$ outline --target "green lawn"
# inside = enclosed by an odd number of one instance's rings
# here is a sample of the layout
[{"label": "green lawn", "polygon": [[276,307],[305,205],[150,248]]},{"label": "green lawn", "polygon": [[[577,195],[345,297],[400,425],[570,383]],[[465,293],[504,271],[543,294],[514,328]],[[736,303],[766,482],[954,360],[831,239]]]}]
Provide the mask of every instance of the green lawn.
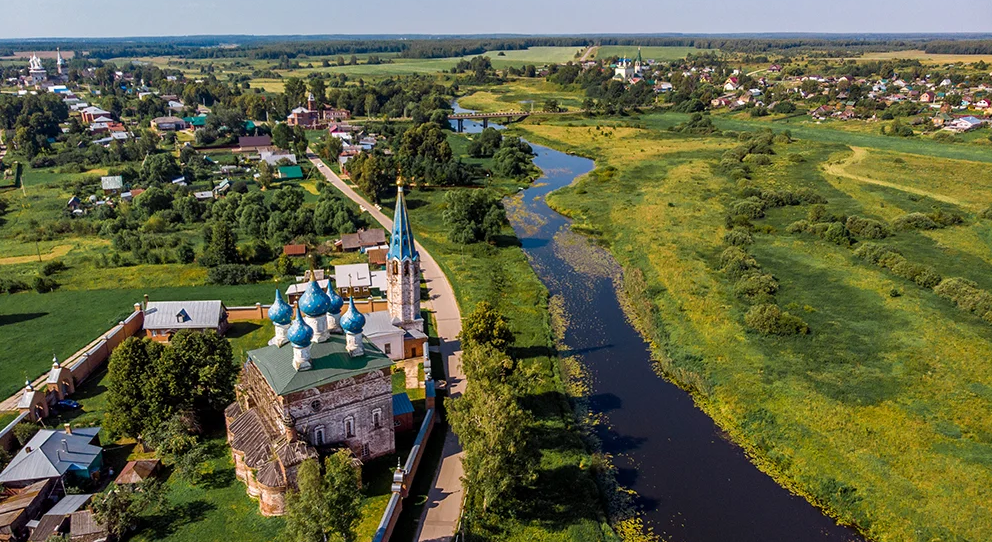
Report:
[{"label": "green lawn", "polygon": [[26,292],[10,295],[0,294],[0,344],[8,345],[6,355],[0,363],[0,396],[7,396],[22,387],[25,379],[33,379],[50,368],[53,354],[64,359],[97,338],[133,311],[133,304],[142,300],[142,295],[148,293],[151,300],[199,300],[220,299],[228,306],[251,305],[257,302],[270,303],[276,287],[286,287],[277,283],[240,286],[208,286],[106,290],[59,290],[45,294]]},{"label": "green lawn", "polygon": [[[953,179],[985,164],[950,161],[974,149],[812,128],[792,131],[798,142],[775,145],[771,165],[756,167],[749,183],[732,181],[718,165],[724,151],[739,144],[736,138],[687,137],[661,130],[679,116],[646,115],[636,120],[647,128],[596,129],[582,122],[520,126],[529,139],[597,159],[598,168],[615,167],[614,173],[588,176],[549,197],[549,203],[574,217],[576,226],[610,248],[623,267],[634,317],[654,346],[661,367],[676,381],[693,390],[697,403],[776,480],[882,541],[981,540],[992,537],[992,502],[984,496],[992,480],[992,423],[985,414],[992,406],[992,342],[989,325],[913,283],[854,259],[852,250],[809,235],[786,233],[787,224],[806,216],[808,206],[772,208],[755,225],[754,242],[748,249],[765,271],[778,279],[777,304],[809,323],[809,336],[773,337],[750,332],[742,323],[748,305],[734,295],[734,283],[718,268],[728,208],[744,185],[777,190],[811,189],[828,199],[828,212],[886,220],[935,207],[964,215],[965,224],[928,232],[902,232],[878,242],[897,249],[912,262],[933,266],[941,275],[970,277],[986,290],[992,289],[990,225],[973,214],[986,195],[970,194]],[[897,187],[878,186],[825,172],[852,155],[845,143],[872,147],[866,160],[848,168],[850,173],[875,175]],[[965,207],[925,198],[898,188],[900,184],[974,202]],[[768,125],[714,118],[720,128],[737,130]],[[986,179],[969,177],[981,191]]]}]

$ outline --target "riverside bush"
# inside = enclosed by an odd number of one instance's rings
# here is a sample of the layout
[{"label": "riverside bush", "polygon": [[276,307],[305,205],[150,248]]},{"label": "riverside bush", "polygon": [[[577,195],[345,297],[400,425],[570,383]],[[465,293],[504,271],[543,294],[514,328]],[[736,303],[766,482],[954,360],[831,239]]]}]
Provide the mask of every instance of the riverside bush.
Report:
[{"label": "riverside bush", "polygon": [[750,219],[758,219],[764,217],[764,211],[765,207],[763,202],[759,199],[755,197],[751,197],[743,200],[739,200],[731,204],[732,214],[737,215],[744,216]]},{"label": "riverside bush", "polygon": [[739,279],[734,286],[734,294],[739,298],[755,302],[769,303],[778,289],[778,282],[771,274],[754,272],[749,272]]},{"label": "riverside bush", "polygon": [[742,249],[735,246],[728,248],[721,253],[720,260],[721,266],[732,279],[738,279],[742,277],[751,270],[760,270],[760,265],[752,256]]},{"label": "riverside bush", "polygon": [[898,276],[912,281],[924,288],[933,288],[941,283],[942,276],[932,267],[908,261],[904,256],[893,250],[873,243],[864,243],[854,251],[855,256],[869,264],[888,269]]},{"label": "riverside bush", "polygon": [[937,229],[939,226],[931,217],[923,213],[914,212],[902,216],[896,219],[893,223],[894,228],[901,231],[908,230],[930,230]]},{"label": "riverside bush", "polygon": [[970,312],[980,317],[988,323],[992,323],[992,294],[978,288],[977,284],[964,278],[949,278],[941,282],[933,289],[936,294],[951,301],[959,308],[965,311]]},{"label": "riverside bush", "polygon": [[733,229],[724,234],[724,242],[729,245],[741,247],[749,245],[753,243],[753,236],[748,231],[740,229]]},{"label": "riverside bush", "polygon": [[767,335],[789,336],[809,333],[809,326],[800,318],[780,309],[777,305],[769,303],[752,306],[746,314],[744,320],[746,326],[754,330]]},{"label": "riverside bush", "polygon": [[853,235],[867,239],[881,239],[891,235],[891,231],[888,226],[880,221],[874,219],[864,218],[855,215],[851,215],[846,222],[846,227]]}]

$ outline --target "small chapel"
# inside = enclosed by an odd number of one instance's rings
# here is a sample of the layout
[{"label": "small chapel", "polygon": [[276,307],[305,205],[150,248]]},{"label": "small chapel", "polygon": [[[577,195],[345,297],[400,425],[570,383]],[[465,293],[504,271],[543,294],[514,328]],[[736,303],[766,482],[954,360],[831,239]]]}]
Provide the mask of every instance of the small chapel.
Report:
[{"label": "small chapel", "polygon": [[262,515],[285,514],[285,492],[296,485],[296,472],[303,461],[346,446],[362,462],[395,452],[395,434],[391,375],[393,362],[364,332],[369,318],[387,319],[392,326],[423,336],[424,323],[420,310],[420,262],[400,186],[387,258],[388,310],[366,315],[357,310],[353,296],[346,303],[335,287],[322,288],[314,276],[294,307],[285,301],[279,289],[267,313],[274,326],[274,335],[265,347],[248,352],[236,390],[236,401],[224,411],[237,477],[246,483],[249,495],[259,498]]}]

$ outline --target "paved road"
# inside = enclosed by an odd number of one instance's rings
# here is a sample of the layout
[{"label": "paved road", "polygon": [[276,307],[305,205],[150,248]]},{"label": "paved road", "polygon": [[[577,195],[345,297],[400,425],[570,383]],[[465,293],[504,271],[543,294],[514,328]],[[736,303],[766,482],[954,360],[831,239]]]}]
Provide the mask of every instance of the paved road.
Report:
[{"label": "paved road", "polygon": [[[449,540],[454,536],[460,514],[463,497],[462,486],[462,451],[455,435],[449,430],[445,437],[441,462],[421,517],[416,540],[424,542],[444,541]],[[428,306],[434,313],[441,342],[441,352],[451,398],[459,396],[465,390],[465,377],[462,370],[460,344],[457,337],[461,330],[460,311],[451,285],[433,258],[418,242],[417,247],[420,254],[422,271],[430,292]],[[376,208],[343,181],[313,153],[308,149],[308,158],[314,165],[335,187],[352,200],[362,206],[389,232],[392,227],[392,220]]]}]

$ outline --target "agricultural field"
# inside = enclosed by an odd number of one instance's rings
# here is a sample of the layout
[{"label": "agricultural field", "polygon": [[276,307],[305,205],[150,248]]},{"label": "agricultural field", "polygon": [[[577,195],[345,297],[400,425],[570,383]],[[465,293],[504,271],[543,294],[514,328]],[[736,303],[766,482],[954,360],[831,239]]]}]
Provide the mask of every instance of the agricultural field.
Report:
[{"label": "agricultural field", "polygon": [[[690,54],[694,55],[718,51],[714,49],[700,49],[692,47],[646,46],[640,48],[642,57],[645,60],[668,61],[681,59]],[[595,55],[592,59],[605,58],[615,56],[633,58],[637,56],[638,46],[601,46],[596,48]]]},{"label": "agricultural field", "polygon": [[547,82],[542,79],[532,79],[520,78],[496,87],[487,87],[475,91],[459,100],[459,105],[467,109],[483,112],[514,111],[527,111],[532,108],[540,111],[545,101],[551,99],[557,100],[560,106],[575,109],[581,108],[585,95],[579,91],[564,89],[557,85]]},{"label": "agricultural field", "polygon": [[860,61],[868,61],[898,59],[920,60],[923,63],[944,65],[948,64],[961,63],[971,64],[983,61],[987,63],[992,63],[992,55],[958,54],[948,54],[930,53],[920,50],[904,50],[900,51],[870,52],[853,59]]},{"label": "agricultural field", "polygon": [[[990,324],[956,306],[933,290],[856,256],[859,248],[872,242],[896,251],[913,264],[925,266],[943,278],[962,277],[986,292],[992,289],[992,225],[978,214],[989,205],[987,161],[960,160],[957,146],[897,140],[881,149],[870,144],[894,139],[813,129],[792,130],[794,141],[776,137],[767,160],[748,160],[751,179],[733,180],[720,161],[740,143],[737,137],[689,136],[661,130],[685,120],[665,113],[597,127],[582,121],[526,122],[516,128],[530,140],[594,158],[598,170],[548,198],[551,205],[575,219],[575,227],[607,246],[627,271],[628,291],[640,294],[630,302],[639,325],[655,347],[660,369],[693,391],[697,404],[750,453],[757,464],[781,483],[877,540],[986,539],[992,534],[992,509],[984,495],[992,479],[992,425],[983,413],[992,408]],[[742,243],[761,270],[776,279],[775,303],[808,324],[809,334],[764,335],[744,323],[750,304],[735,277],[721,269],[731,211],[745,192],[805,190],[827,200],[822,209],[809,204],[770,207],[751,220],[753,230]],[[792,224],[820,213],[868,218],[889,226],[891,235],[874,241],[858,236],[831,242],[812,233],[790,233]],[[930,230],[898,229],[893,226],[908,213],[959,216],[962,222]],[[754,130],[764,125],[713,118],[720,129]],[[634,288],[633,276],[643,278],[644,287]],[[842,137],[861,139],[846,145]]]}]

